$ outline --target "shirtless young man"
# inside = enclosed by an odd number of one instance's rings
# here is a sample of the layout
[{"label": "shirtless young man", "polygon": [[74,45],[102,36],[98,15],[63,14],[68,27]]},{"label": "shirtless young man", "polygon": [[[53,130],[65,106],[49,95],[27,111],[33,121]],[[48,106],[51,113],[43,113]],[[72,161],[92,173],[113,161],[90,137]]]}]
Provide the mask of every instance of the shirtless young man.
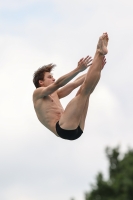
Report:
[{"label": "shirtless young man", "polygon": [[[89,100],[90,96],[97,84],[100,78],[101,71],[106,63],[105,54],[107,54],[108,37],[108,33],[104,33],[99,39],[95,55],[93,61],[90,56],[83,58],[78,62],[78,66],[73,70],[69,73],[61,77],[56,81],[50,72],[55,65],[50,64],[42,67],[37,70],[34,74],[33,81],[37,89],[33,92],[33,101],[36,114],[40,122],[47,128],[57,136],[69,140],[74,140],[78,138],[82,135],[84,128],[86,116],[88,108]],[[76,95],[68,104],[64,110],[61,104],[59,99],[60,99],[68,95],[76,88],[81,85],[81,86]],[[89,70],[86,74],[81,76],[73,82],[66,84],[71,80],[78,74],[89,67],[90,66]]]}]

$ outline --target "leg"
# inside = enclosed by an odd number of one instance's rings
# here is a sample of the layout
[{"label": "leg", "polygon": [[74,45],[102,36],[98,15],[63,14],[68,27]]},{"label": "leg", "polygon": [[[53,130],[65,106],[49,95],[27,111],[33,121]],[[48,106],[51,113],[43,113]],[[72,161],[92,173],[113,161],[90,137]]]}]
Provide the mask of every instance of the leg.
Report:
[{"label": "leg", "polygon": [[[87,114],[89,104],[89,100],[90,96],[89,94],[85,104],[82,114],[79,125],[82,130],[84,130],[85,122]],[[91,92],[91,95],[94,90],[100,79],[100,76],[96,81],[93,87],[92,88],[90,94]],[[101,68],[102,70],[103,68],[106,63],[106,59],[104,57],[103,62]],[[76,95],[77,95],[81,92],[81,88],[80,88]]]},{"label": "leg", "polygon": [[[89,100],[90,96],[89,94],[85,104],[84,108],[82,112],[82,114],[79,125],[82,130],[84,130],[85,122],[87,114],[89,104]],[[91,90],[91,95],[94,90],[100,79],[100,77],[99,77],[96,82],[94,86],[93,86]],[[103,63],[102,70],[103,68],[106,63],[106,58],[105,60],[104,58]],[[81,92],[81,88],[80,88],[76,95],[77,95]]]},{"label": "leg", "polygon": [[82,129],[83,127],[84,129],[84,124],[87,112],[89,100],[90,95],[94,89],[100,78],[101,70],[102,70],[103,58],[104,58],[103,54],[107,53],[107,49],[106,47],[108,38],[107,34],[103,34],[103,36],[99,38],[99,41],[97,47],[96,54],[95,54],[93,62],[90,68],[87,73],[86,78],[80,89],[80,91],[76,96],[75,98],[71,100],[69,104],[67,106],[59,121],[61,128],[68,130],[72,130],[77,128],[79,125],[80,124]]},{"label": "leg", "polygon": [[89,105],[89,100],[90,96],[88,96],[88,97],[85,104],[82,114],[79,125],[82,131],[84,130],[85,122],[86,118]]}]

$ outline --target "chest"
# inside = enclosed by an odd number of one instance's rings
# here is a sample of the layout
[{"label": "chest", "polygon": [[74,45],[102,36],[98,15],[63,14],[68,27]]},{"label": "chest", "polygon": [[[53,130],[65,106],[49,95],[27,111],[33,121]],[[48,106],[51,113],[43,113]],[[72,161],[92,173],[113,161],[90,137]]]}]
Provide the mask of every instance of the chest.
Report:
[{"label": "chest", "polygon": [[57,94],[55,93],[50,95],[49,94],[50,101],[56,104],[57,106],[62,107],[62,106]]},{"label": "chest", "polygon": [[54,94],[51,94],[47,97],[49,97],[51,101],[58,101],[58,97],[56,93],[52,93]]}]

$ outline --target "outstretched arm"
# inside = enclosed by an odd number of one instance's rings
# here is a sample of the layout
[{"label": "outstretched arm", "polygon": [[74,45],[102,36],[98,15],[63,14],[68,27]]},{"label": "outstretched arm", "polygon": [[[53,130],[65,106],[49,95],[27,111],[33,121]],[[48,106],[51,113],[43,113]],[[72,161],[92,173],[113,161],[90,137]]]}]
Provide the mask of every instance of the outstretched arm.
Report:
[{"label": "outstretched arm", "polygon": [[[73,90],[81,85],[82,85],[82,84],[84,81],[86,77],[86,74],[83,74],[83,75],[79,77],[73,82],[69,83],[57,91],[58,96],[59,98],[63,98],[71,93]],[[101,68],[102,70],[103,68],[106,63],[106,58],[104,58],[103,61]],[[97,80],[97,81],[92,89],[92,91],[91,91],[92,93],[97,84],[99,80]]]},{"label": "outstretched arm", "polygon": [[91,65],[91,62],[92,60],[90,56],[85,57],[87,58],[82,58],[78,63],[78,64],[77,68],[72,71],[69,73],[59,78],[56,82],[52,84],[47,87],[43,87],[37,88],[34,92],[33,97],[38,99],[39,98],[44,98],[42,97],[47,96],[51,94],[57,90],[61,87],[65,85],[71,80],[79,73],[83,71]]},{"label": "outstretched arm", "polygon": [[82,58],[78,63],[78,65],[76,69],[69,73],[65,75],[58,79],[55,83],[60,87],[64,86],[65,85],[75,77],[78,73],[83,71],[88,68],[91,64],[92,60],[90,56],[85,57],[87,58]]},{"label": "outstretched arm", "polygon": [[58,96],[59,98],[63,98],[68,95],[75,89],[78,87],[84,82],[86,74],[83,75],[79,77],[74,81],[70,83],[69,83],[57,91]]}]

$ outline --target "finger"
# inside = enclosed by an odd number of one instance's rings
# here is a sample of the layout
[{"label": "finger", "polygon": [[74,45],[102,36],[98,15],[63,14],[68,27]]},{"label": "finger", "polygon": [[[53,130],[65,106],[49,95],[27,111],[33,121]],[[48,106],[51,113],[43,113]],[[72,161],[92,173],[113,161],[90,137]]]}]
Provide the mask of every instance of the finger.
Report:
[{"label": "finger", "polygon": [[91,61],[90,59],[88,63],[92,62],[93,60],[92,58]]},{"label": "finger", "polygon": [[90,58],[92,59],[87,60],[87,63],[93,62],[91,61],[94,59]]},{"label": "finger", "polygon": [[78,64],[82,62],[84,58],[81,58],[78,63]]},{"label": "finger", "polygon": [[92,61],[91,59],[91,61],[87,63],[87,67],[91,66],[92,64],[93,59]]},{"label": "finger", "polygon": [[88,67],[92,65],[92,63],[91,63],[87,65]]},{"label": "finger", "polygon": [[87,57],[82,60],[81,59],[81,64],[83,64],[87,67],[90,65],[88,65],[91,61],[92,63],[92,58],[89,56],[87,56]]},{"label": "finger", "polygon": [[85,61],[86,66],[87,65],[91,63],[93,59],[92,58],[90,59]]},{"label": "finger", "polygon": [[103,67],[106,63],[105,61],[103,64]]},{"label": "finger", "polygon": [[103,63],[104,65],[106,62],[106,60],[104,60]]},{"label": "finger", "polygon": [[87,55],[89,56],[86,56],[84,60],[92,59],[91,58],[91,56]]},{"label": "finger", "polygon": [[91,60],[87,61],[82,61],[81,63],[87,67],[89,66],[89,64],[93,61]]}]

